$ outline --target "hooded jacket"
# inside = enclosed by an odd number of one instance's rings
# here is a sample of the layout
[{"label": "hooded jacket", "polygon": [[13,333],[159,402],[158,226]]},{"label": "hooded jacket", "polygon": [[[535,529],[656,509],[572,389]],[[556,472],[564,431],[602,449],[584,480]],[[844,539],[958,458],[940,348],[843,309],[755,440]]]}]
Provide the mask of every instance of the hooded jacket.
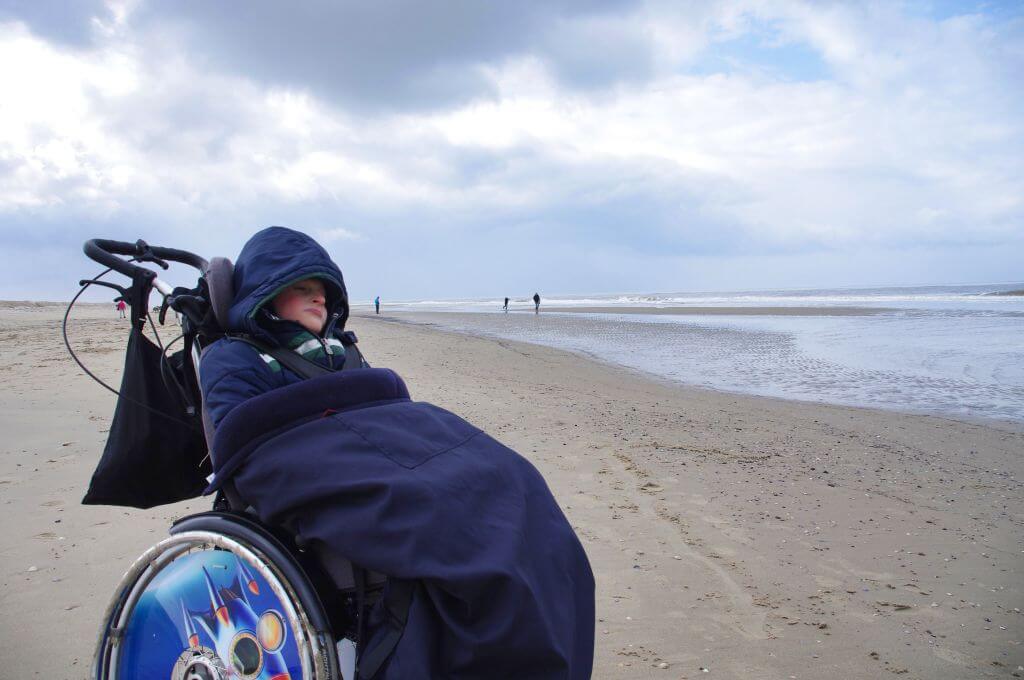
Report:
[{"label": "hooded jacket", "polygon": [[[229,334],[245,334],[267,344],[295,350],[304,356],[329,368],[340,369],[345,362],[345,352],[340,337],[349,314],[347,295],[341,271],[317,242],[303,233],[274,225],[256,233],[244,246],[235,263],[233,277],[234,299],[228,313],[228,336],[216,341],[204,350],[200,362],[200,379],[204,403],[215,428],[233,409],[246,400],[274,389],[301,381],[300,377],[248,343],[232,338]],[[327,296],[327,320],[322,334],[316,337],[296,322],[280,319],[271,310],[270,301],[290,284],[309,278],[317,278],[323,282]]]}]

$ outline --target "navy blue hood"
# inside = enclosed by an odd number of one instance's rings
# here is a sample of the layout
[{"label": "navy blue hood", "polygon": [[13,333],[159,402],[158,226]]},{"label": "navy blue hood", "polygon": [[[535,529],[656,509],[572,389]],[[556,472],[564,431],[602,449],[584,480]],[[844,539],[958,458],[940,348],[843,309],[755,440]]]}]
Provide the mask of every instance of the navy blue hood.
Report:
[{"label": "navy blue hood", "polygon": [[333,314],[339,315],[333,327],[341,331],[349,315],[348,299],[341,271],[322,246],[306,234],[280,226],[272,226],[258,232],[245,244],[234,265],[233,285],[235,297],[228,314],[229,330],[249,333],[255,336],[265,335],[256,320],[257,311],[283,288],[297,281],[309,278],[318,278],[323,281],[327,292],[328,325]]}]

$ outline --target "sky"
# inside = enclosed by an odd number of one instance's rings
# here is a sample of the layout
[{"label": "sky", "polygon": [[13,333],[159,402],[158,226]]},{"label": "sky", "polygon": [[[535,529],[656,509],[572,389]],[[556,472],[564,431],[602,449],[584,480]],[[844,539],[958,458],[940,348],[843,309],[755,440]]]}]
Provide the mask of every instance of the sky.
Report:
[{"label": "sky", "polygon": [[[81,244],[91,236],[136,241],[234,258],[249,235],[270,224],[300,229],[320,240],[342,268],[353,301],[546,295],[1024,281],[1024,3],[913,0],[880,2],[551,0],[507,3],[405,0],[276,2],[0,0],[0,298],[67,300],[98,267],[82,255]],[[169,281],[195,283],[189,270],[172,270]]]}]

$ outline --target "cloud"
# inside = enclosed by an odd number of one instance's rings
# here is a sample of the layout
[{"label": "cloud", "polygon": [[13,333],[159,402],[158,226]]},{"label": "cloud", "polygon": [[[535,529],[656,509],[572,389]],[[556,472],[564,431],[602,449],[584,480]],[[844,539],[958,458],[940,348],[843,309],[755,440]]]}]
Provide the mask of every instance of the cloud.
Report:
[{"label": "cloud", "polygon": [[[258,0],[240,5],[187,0],[173,3],[149,3],[139,7],[130,20],[141,31],[173,31],[177,40],[216,68],[242,74],[267,86],[304,89],[338,106],[358,111],[437,110],[495,96],[484,69],[523,54],[542,54],[570,84],[604,83],[615,71],[625,76],[649,58],[646,42],[619,25],[618,16],[632,10],[633,3],[612,0],[580,2],[483,3],[465,0],[430,3],[392,0],[371,3],[316,0],[283,8],[272,0]],[[588,66],[593,57],[602,60],[598,69]],[[628,48],[608,50],[610,45],[622,45],[625,38]]]},{"label": "cloud", "polygon": [[315,238],[322,243],[327,244],[333,243],[337,241],[357,241],[365,239],[362,235],[345,228],[337,227],[336,228],[318,229],[314,231]]},{"label": "cloud", "polygon": [[0,6],[0,23],[14,21],[21,23],[37,36],[60,45],[73,48],[87,48],[93,45],[95,33],[117,19],[117,11],[111,4],[102,0],[79,0],[69,3],[50,3],[31,0],[5,0]]},{"label": "cloud", "polygon": [[[0,245],[15,253],[65,243],[71,268],[82,240],[96,234],[234,256],[247,235],[270,223],[308,228],[361,275],[444,295],[443,285],[548,280],[583,291],[633,276],[638,288],[667,285],[691,257],[716,262],[779,258],[831,258],[831,254],[940,249],[1024,254],[1024,125],[1024,96],[1015,80],[1024,67],[1024,23],[1018,13],[922,14],[914,5],[739,1],[688,6],[655,1],[501,5],[449,3],[304,4],[282,12],[275,3],[123,3],[87,11],[88,37],[74,40],[47,32],[55,17],[16,11],[0,24],[0,61],[29,66],[0,71]],[[18,269],[0,280],[0,289],[32,271]],[[983,277],[987,266],[979,260],[963,266]]]}]

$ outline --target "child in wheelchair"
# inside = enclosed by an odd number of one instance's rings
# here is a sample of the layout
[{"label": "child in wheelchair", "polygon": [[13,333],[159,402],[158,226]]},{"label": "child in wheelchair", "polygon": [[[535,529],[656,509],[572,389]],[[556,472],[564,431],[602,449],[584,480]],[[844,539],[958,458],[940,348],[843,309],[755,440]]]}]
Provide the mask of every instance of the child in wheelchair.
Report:
[{"label": "child in wheelchair", "polygon": [[[257,233],[245,244],[234,266],[232,278],[234,298],[228,311],[228,335],[214,342],[203,351],[200,369],[203,403],[215,427],[239,404],[253,397],[304,379],[252,343],[231,337],[242,335],[275,348],[283,348],[327,369],[340,370],[346,367],[346,345],[353,345],[351,334],[346,335],[343,330],[349,314],[347,295],[341,271],[322,247],[305,234],[281,227],[271,227]],[[363,367],[361,357],[354,355],[348,368]]]},{"label": "child in wheelchair", "polygon": [[[298,232],[274,226],[258,233],[244,246],[236,265],[214,259],[197,289],[211,313],[183,292],[176,303],[190,320],[215,318],[219,335],[202,350],[199,371],[213,474],[204,493],[225,493],[237,514],[209,513],[178,520],[169,537],[142,556],[129,571],[108,612],[94,667],[95,677],[212,677],[323,678],[339,676],[335,641],[347,635],[357,643],[358,667],[343,678],[589,678],[594,645],[594,581],[584,550],[538,471],[525,459],[454,414],[428,403],[413,401],[402,379],[391,370],[369,367],[355,348],[355,337],[344,330],[349,308],[341,271],[314,240]],[[354,564],[357,631],[334,613],[337,563]],[[371,604],[363,601],[368,572],[386,575],[383,594]],[[168,648],[181,656],[154,662],[157,619]],[[172,605],[167,589],[188,579],[196,585]],[[131,269],[90,254],[120,271]]]}]

